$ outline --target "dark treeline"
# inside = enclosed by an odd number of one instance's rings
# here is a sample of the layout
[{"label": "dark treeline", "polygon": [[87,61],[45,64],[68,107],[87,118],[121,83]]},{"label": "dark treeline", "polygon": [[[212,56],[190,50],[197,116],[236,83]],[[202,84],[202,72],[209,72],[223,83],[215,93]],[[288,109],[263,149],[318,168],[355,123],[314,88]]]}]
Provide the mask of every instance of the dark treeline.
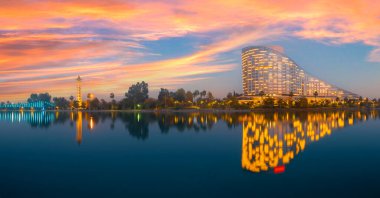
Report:
[{"label": "dark treeline", "polygon": [[[182,88],[172,91],[161,87],[157,98],[153,98],[149,97],[149,90],[148,83],[143,81],[132,85],[125,94],[124,98],[117,101],[114,93],[109,93],[109,99],[100,99],[94,96],[94,94],[88,93],[86,98],[84,98],[80,106],[73,96],[66,98],[64,97],[53,97],[48,93],[33,94],[26,100],[29,102],[43,101],[52,102],[56,105],[56,108],[65,110],[74,109],[81,107],[88,110],[129,110],[133,109],[137,110],[142,109],[243,109],[266,108],[309,108],[332,107],[380,107],[380,99],[370,99],[361,97],[357,99],[341,98],[330,99],[318,97],[318,93],[314,92],[314,98],[296,97],[290,93],[288,97],[276,98],[268,96],[262,91],[254,100],[244,100],[241,94],[229,92],[223,99],[215,98],[211,91],[201,90],[197,90],[191,91]],[[6,104],[4,101],[2,104]]]}]

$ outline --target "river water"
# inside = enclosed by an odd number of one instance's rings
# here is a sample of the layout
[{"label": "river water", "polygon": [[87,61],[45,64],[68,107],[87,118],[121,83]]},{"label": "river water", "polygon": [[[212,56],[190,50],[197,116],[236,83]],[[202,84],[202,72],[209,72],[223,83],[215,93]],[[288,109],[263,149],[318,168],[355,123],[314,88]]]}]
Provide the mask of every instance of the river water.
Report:
[{"label": "river water", "polygon": [[72,112],[14,111],[0,112],[0,197],[244,197],[380,197],[380,112],[373,110],[362,111],[294,112],[218,113],[170,113]]}]

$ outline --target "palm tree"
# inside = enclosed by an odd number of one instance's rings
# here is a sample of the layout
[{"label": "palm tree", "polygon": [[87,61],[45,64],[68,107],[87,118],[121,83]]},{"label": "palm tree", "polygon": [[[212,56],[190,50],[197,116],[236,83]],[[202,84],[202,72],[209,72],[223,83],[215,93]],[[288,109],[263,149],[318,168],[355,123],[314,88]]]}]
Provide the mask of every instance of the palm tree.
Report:
[{"label": "palm tree", "polygon": [[348,103],[349,101],[348,97],[345,97],[344,100],[345,103]]},{"label": "palm tree", "polygon": [[110,98],[112,99],[112,103],[111,108],[112,110],[114,108],[115,100],[114,101],[115,96],[114,93],[110,93]]},{"label": "palm tree", "polygon": [[314,95],[315,99],[315,102],[318,95],[318,92],[316,90],[313,95]]},{"label": "palm tree", "polygon": [[70,103],[71,108],[73,108],[73,102],[74,98],[75,97],[71,96],[69,98],[71,102]]},{"label": "palm tree", "polygon": [[206,90],[204,90],[201,92],[200,93],[201,100],[204,96],[206,96],[207,93]]},{"label": "palm tree", "polygon": [[213,93],[209,91],[207,94],[208,101],[209,100],[213,100],[214,98],[213,94],[211,94]]},{"label": "palm tree", "polygon": [[194,97],[193,101],[197,101],[194,99],[199,96],[200,93],[199,90],[195,90],[193,93],[193,97]]}]

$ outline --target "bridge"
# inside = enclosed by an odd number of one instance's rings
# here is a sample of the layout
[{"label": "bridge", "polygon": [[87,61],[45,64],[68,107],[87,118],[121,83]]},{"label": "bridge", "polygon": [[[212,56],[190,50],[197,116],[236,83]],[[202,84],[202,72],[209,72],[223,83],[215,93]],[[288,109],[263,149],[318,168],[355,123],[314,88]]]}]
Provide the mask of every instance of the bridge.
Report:
[{"label": "bridge", "polygon": [[8,109],[13,110],[24,109],[28,109],[43,110],[51,108],[55,108],[55,104],[50,102],[42,101],[35,101],[37,102],[23,103],[12,103],[0,104],[0,109]]}]

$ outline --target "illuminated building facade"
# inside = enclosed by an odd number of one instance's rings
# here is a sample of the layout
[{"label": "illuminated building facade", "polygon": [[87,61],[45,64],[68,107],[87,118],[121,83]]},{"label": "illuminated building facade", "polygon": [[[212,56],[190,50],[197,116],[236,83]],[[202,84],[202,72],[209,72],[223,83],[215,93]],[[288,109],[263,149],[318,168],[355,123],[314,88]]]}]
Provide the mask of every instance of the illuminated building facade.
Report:
[{"label": "illuminated building facade", "polygon": [[76,79],[77,83],[77,96],[78,108],[80,109],[82,106],[82,97],[81,88],[81,84],[82,80],[80,76],[78,74],[78,78]]},{"label": "illuminated building facade", "polygon": [[287,96],[291,95],[298,96],[314,97],[316,92],[319,97],[359,98],[357,95],[334,86],[308,74],[291,59],[279,51],[268,47],[258,46],[254,46],[252,47],[247,47],[242,49],[242,71],[243,91],[245,96],[257,96],[263,94],[271,96]]}]

